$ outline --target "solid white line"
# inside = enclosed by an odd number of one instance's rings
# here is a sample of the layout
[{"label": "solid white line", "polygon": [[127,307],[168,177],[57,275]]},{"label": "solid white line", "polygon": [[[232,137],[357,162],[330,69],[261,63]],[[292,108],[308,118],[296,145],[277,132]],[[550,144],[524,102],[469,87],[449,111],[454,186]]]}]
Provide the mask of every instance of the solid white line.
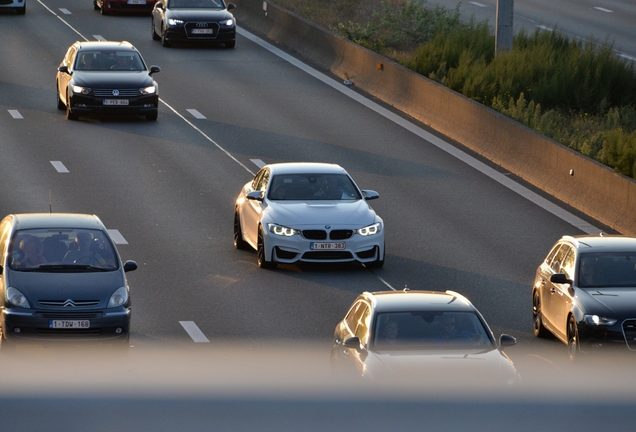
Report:
[{"label": "solid white line", "polygon": [[109,235],[115,244],[128,244],[128,243],[120,232],[116,229],[107,229],[107,231]]},{"label": "solid white line", "polygon": [[69,171],[61,161],[50,161],[50,162],[57,171],[59,173],[69,173]]},{"label": "solid white line", "polygon": [[253,163],[260,169],[267,164],[263,161],[259,159],[251,159],[249,160]]},{"label": "solid white line", "polygon": [[195,343],[209,343],[209,341],[193,321],[179,321],[179,322]]},{"label": "solid white line", "polygon": [[59,8],[59,9],[62,13],[66,15],[70,15],[72,14],[68,9],[64,8]]},{"label": "solid white line", "polygon": [[331,87],[418,136],[467,164],[544,209],[588,234],[599,233],[600,229],[579,218],[510,179],[503,174],[493,169],[464,152],[376,103],[371,101],[344,85],[321,73],[281,50],[241,28],[236,29],[243,36]]},{"label": "solid white line", "polygon": [[195,109],[186,109],[192,116],[198,119],[206,119],[206,117],[197,110]]},{"label": "solid white line", "polygon": [[607,9],[600,7],[594,7],[594,9],[595,9],[602,12],[608,13],[612,13],[615,11]]},{"label": "solid white line", "polygon": [[19,112],[18,110],[8,110],[9,114],[15,119],[23,119],[23,117]]}]

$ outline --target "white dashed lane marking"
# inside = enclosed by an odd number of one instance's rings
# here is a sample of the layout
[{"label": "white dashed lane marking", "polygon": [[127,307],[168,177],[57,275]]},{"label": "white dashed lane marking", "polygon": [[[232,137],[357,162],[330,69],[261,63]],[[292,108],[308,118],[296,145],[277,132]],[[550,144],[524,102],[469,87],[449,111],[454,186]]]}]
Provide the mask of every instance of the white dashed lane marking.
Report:
[{"label": "white dashed lane marking", "polygon": [[61,161],[49,161],[58,172],[59,173],[69,173],[69,171],[64,165]]},{"label": "white dashed lane marking", "polygon": [[109,235],[115,244],[128,244],[128,243],[120,232],[116,229],[107,229]]},{"label": "white dashed lane marking", "polygon": [[259,159],[250,159],[250,161],[256,165],[259,169],[266,165],[266,163]]},{"label": "white dashed lane marking", "polygon": [[478,7],[480,7],[485,8],[489,6],[476,2],[469,2],[469,3]]},{"label": "white dashed lane marking", "polygon": [[23,117],[19,112],[18,110],[8,110],[9,114],[15,119],[23,119]]},{"label": "white dashed lane marking", "polygon": [[179,321],[179,322],[195,343],[209,343],[209,341],[198,327],[193,321]]},{"label": "white dashed lane marking", "polygon": [[102,37],[104,36],[98,35],[93,35],[94,39],[100,41],[106,41],[106,38]]},{"label": "white dashed lane marking", "polygon": [[195,109],[186,109],[192,116],[198,119],[206,119],[206,117],[205,116]]},{"label": "white dashed lane marking", "polygon": [[608,13],[612,13],[615,11],[607,9],[600,7],[594,7],[594,9],[595,9],[602,12]]},{"label": "white dashed lane marking", "polygon": [[63,14],[68,15],[72,14],[68,9],[64,8],[59,8],[59,9]]}]

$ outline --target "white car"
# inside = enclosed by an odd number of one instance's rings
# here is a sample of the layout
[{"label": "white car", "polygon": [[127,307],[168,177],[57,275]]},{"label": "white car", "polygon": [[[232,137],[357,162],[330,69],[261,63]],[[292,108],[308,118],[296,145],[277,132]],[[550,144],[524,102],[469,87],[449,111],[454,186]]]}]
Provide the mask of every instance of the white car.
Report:
[{"label": "white car", "polygon": [[244,185],[235,203],[234,232],[234,243],[236,248],[243,249],[248,245],[257,250],[257,261],[260,268],[273,268],[277,263],[314,262],[346,262],[357,261],[372,267],[381,267],[384,263],[384,226],[382,220],[369,205],[367,201],[379,198],[378,192],[368,190],[360,190],[346,171],[338,165],[323,163],[281,163],[264,166],[251,181]]}]

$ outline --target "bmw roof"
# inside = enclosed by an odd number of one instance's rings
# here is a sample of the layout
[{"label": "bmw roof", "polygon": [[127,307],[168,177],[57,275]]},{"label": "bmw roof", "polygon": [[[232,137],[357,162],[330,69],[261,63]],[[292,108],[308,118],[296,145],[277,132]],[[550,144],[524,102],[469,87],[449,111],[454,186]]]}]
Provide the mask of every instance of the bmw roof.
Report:
[{"label": "bmw roof", "polygon": [[431,291],[409,290],[408,289],[401,291],[395,291],[365,292],[360,296],[367,298],[373,305],[376,312],[428,310],[435,311],[474,311],[475,309],[471,302],[462,295],[452,291],[441,292],[439,291]]},{"label": "bmw roof", "polygon": [[69,213],[26,213],[20,214],[9,215],[15,218],[16,229],[58,228],[73,228],[96,229],[105,229],[101,221],[96,215]]}]

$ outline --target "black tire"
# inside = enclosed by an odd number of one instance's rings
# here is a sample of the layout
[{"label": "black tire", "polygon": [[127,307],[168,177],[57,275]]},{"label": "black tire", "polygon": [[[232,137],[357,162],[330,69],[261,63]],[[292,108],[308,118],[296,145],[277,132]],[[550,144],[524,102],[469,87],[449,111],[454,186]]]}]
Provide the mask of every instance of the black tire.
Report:
[{"label": "black tire", "polygon": [[109,11],[106,10],[107,2],[107,0],[102,0],[102,3],[100,9],[100,14],[105,15],[109,15]]},{"label": "black tire", "polygon": [[171,44],[166,38],[166,32],[164,31],[162,31],[161,38],[161,43],[163,47],[170,47],[171,45]]},{"label": "black tire", "polygon": [[65,104],[61,101],[58,84],[56,82],[57,92],[56,90],[57,102],[57,109],[60,110],[65,110],[66,108]]},{"label": "black tire", "polygon": [[549,334],[548,330],[544,326],[542,322],[541,306],[540,301],[540,297],[539,292],[535,290],[533,293],[533,331],[535,336],[539,338],[548,338]]},{"label": "black tire", "polygon": [[236,47],[235,46],[236,42],[234,41],[230,42],[225,43],[226,48],[232,49]]},{"label": "black tire", "polygon": [[277,265],[271,261],[267,261],[265,258],[265,250],[262,232],[260,228],[259,230],[257,246],[257,263],[259,268],[266,269],[272,269]]},{"label": "black tire", "polygon": [[155,40],[159,40],[161,39],[159,35],[156,33],[154,25],[154,21],[152,17],[151,16],[151,21],[152,39]]},{"label": "black tire", "polygon": [[234,247],[240,250],[244,250],[248,249],[249,245],[244,241],[242,234],[242,229],[239,216],[238,211],[235,211],[234,222]]},{"label": "black tire", "polygon": [[568,351],[568,355],[571,362],[577,361],[580,356],[580,345],[578,335],[578,329],[575,318],[571,315],[568,320],[567,331]]},{"label": "black tire", "polygon": [[158,112],[156,112],[146,115],[145,116],[146,120],[149,121],[156,121],[158,117]]},{"label": "black tire", "polygon": [[66,118],[69,120],[76,120],[80,117],[78,115],[72,112],[70,105],[70,98],[67,92],[67,96],[66,101],[67,99],[66,108]]}]

